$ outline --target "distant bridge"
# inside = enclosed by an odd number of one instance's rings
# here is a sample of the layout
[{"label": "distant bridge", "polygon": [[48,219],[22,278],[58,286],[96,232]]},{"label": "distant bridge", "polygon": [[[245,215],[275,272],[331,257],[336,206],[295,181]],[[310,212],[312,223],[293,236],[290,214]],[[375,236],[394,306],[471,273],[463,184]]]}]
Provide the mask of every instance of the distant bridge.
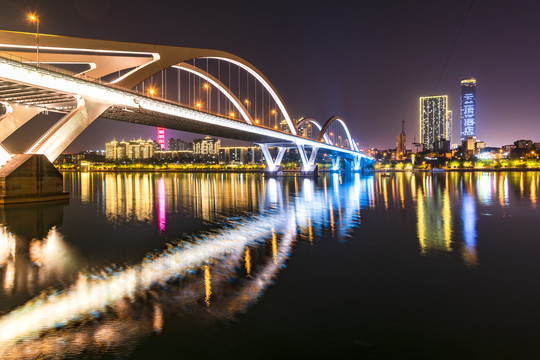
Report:
[{"label": "distant bridge", "polygon": [[[37,114],[44,111],[63,113],[63,117],[30,146],[24,154],[43,154],[52,162],[98,117],[252,142],[261,146],[266,164],[266,171],[271,174],[278,173],[285,150],[289,148],[297,149],[302,162],[301,172],[316,173],[316,158],[320,149],[332,157],[334,170],[339,168],[340,159],[348,160],[352,170],[361,171],[372,158],[360,152],[343,119],[334,116],[323,124],[313,119],[293,120],[277,90],[260,71],[244,59],[224,51],[86,39],[40,34],[0,31],[0,103],[3,110],[0,116],[0,168],[10,163],[17,157],[1,145],[4,140]],[[273,156],[269,147],[277,148],[277,155]]]}]

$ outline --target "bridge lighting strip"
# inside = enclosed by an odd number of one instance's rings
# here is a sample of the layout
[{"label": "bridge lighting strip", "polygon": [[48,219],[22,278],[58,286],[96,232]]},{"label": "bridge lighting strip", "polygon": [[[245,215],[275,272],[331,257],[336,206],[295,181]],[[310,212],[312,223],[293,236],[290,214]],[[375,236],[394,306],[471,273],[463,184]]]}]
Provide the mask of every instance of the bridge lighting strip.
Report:
[{"label": "bridge lighting strip", "polygon": [[[160,60],[160,54],[158,53],[139,52],[131,51],[106,50],[102,49],[95,49],[73,48],[55,47],[39,46],[40,51],[41,50],[70,51],[79,52],[104,53],[102,54],[116,54],[139,55],[143,55],[146,57],[151,56],[152,60],[132,70],[120,77],[111,82],[113,84],[121,80],[130,75],[134,72],[140,69]],[[0,44],[0,48],[11,47],[11,48],[28,49],[35,49],[37,46],[24,45]],[[83,64],[89,64],[92,68],[83,72],[87,72],[96,68],[96,64],[94,63],[80,62]],[[56,62],[50,62],[54,64],[58,62]],[[39,62],[42,63],[47,63],[45,62]]]},{"label": "bridge lighting strip", "polygon": [[104,85],[39,68],[0,57],[0,77],[21,83],[70,94],[75,94],[105,104],[140,108],[173,116],[186,118],[208,124],[214,124],[254,134],[262,135],[272,138],[290,142],[299,145],[306,145],[339,152],[370,159],[372,158],[364,154],[349,149],[341,148],[297,136],[276,131],[210,114],[186,108],[179,105],[173,105],[166,102],[150,98]]}]

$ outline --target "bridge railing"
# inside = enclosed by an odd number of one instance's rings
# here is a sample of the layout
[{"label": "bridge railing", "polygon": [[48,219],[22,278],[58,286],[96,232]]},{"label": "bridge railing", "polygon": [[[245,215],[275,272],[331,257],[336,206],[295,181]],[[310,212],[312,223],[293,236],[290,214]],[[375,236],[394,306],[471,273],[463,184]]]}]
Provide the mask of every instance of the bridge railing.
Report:
[{"label": "bridge railing", "polygon": [[[46,63],[36,63],[36,61],[18,56],[7,52],[0,51],[0,58],[2,58],[16,62],[26,66],[29,66],[59,74],[90,82],[111,88],[124,92],[128,92],[132,94],[154,100],[158,100],[175,106],[180,106],[192,110],[205,113],[212,115],[221,117],[244,124],[246,124],[246,122],[239,118],[232,117],[219,113],[214,112],[188,105],[180,103],[164,98],[157,96],[150,96],[135,90],[122,87],[84,74],[78,73]],[[255,126],[290,135],[291,134],[280,129],[259,125],[251,124]],[[296,135],[301,137],[301,135]]]},{"label": "bridge railing", "polygon": [[[158,100],[164,102],[177,106],[181,106],[193,110],[209,114],[226,118],[238,122],[245,123],[244,121],[238,118],[228,116],[223,114],[210,111],[193,106],[180,103],[154,95],[150,96],[141,91],[126,88],[103,81],[100,79],[89,76],[83,73],[78,73],[46,63],[37,63],[33,60],[14,55],[8,52],[4,52],[0,51],[0,57],[26,65],[34,67],[74,78],[88,81],[122,91],[127,92],[150,99]],[[285,133],[280,129],[276,129],[269,127],[258,125],[253,125],[256,126],[262,127]]]}]

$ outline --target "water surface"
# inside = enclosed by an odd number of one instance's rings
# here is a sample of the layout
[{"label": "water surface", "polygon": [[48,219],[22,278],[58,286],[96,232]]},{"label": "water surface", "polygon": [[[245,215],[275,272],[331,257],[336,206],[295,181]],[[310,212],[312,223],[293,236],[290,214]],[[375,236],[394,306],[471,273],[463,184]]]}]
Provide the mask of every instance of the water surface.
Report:
[{"label": "water surface", "polygon": [[540,172],[472,172],[434,174],[424,173],[325,175],[316,179],[292,177],[268,179],[252,174],[65,173],[65,189],[72,194],[69,203],[0,207],[0,359],[67,358],[311,358],[537,358],[539,354],[540,249],[538,200]]}]

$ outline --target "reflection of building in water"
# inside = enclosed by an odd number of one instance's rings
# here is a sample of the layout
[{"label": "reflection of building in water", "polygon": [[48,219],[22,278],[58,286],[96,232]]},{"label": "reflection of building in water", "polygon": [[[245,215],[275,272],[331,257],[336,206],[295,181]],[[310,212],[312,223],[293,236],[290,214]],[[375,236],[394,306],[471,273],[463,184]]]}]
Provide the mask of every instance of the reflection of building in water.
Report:
[{"label": "reflection of building in water", "polygon": [[154,221],[154,214],[157,214],[157,222],[160,229],[164,229],[167,212],[186,212],[194,217],[209,221],[215,220],[225,215],[229,215],[258,209],[262,184],[258,175],[248,174],[226,174],[222,173],[208,174],[179,173],[175,174],[140,173],[82,173],[80,174],[65,174],[73,189],[80,189],[81,202],[94,202],[101,205],[100,209],[111,223],[117,223],[135,220],[150,223]]},{"label": "reflection of building in water", "polygon": [[446,180],[443,186],[436,186],[433,190],[432,176],[423,174],[422,187],[417,188],[417,219],[418,237],[422,254],[426,253],[433,250],[438,251],[451,251],[452,233],[452,217],[449,194],[448,183]]},{"label": "reflection of building in water", "polygon": [[153,178],[152,174],[145,173],[141,174],[137,173],[123,174],[120,175],[107,173],[101,174],[104,178],[105,189],[102,194],[104,196],[105,212],[108,219],[113,223],[136,220],[146,222],[150,222],[153,218],[154,199]]},{"label": "reflection of building in water", "polygon": [[478,263],[476,247],[476,223],[477,219],[475,202],[471,195],[464,193],[462,200],[462,214],[464,246],[462,252],[465,263],[472,266],[477,265]]}]

